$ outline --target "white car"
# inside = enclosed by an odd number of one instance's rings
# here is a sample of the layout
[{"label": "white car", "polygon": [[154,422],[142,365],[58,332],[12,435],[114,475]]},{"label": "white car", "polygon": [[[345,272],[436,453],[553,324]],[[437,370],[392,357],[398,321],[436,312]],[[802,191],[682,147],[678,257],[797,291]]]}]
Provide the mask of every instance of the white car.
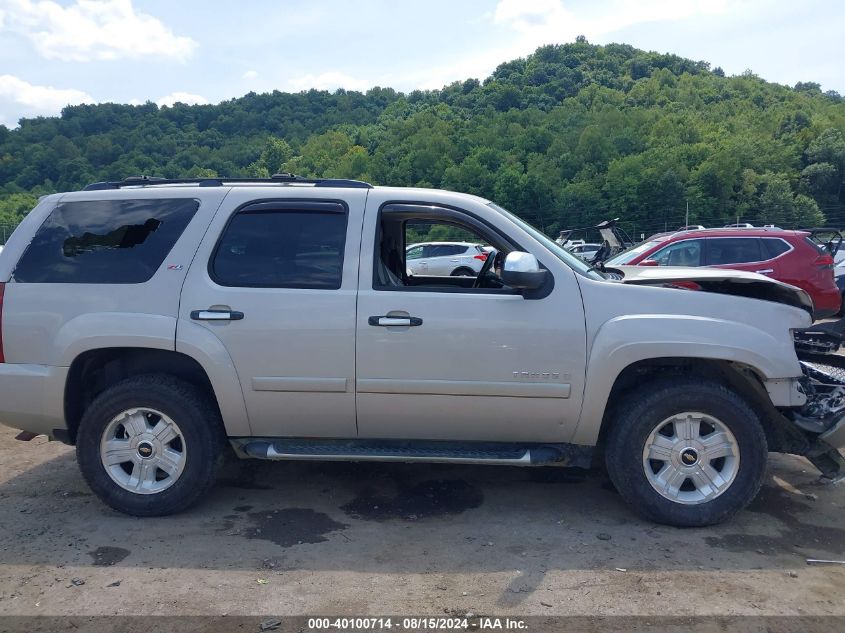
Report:
[{"label": "white car", "polygon": [[591,243],[586,243],[566,248],[568,251],[580,257],[586,261],[592,262],[602,246],[601,244]]},{"label": "white car", "polygon": [[429,242],[409,245],[406,249],[406,262],[408,274],[423,276],[476,276],[486,260],[489,254],[482,244],[466,242]]}]

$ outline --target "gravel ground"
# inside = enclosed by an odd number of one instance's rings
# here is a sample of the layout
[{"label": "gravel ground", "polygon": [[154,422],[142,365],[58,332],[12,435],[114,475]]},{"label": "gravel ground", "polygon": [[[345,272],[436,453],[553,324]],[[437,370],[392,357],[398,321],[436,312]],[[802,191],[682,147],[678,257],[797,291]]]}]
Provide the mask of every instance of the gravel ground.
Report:
[{"label": "gravel ground", "polygon": [[705,529],[676,529],[643,522],[629,511],[602,475],[554,469],[425,465],[240,462],[229,465],[209,498],[180,517],[135,519],[112,512],[90,494],[76,467],[73,449],[40,437],[28,443],[15,441],[12,429],[0,429],[0,615],[243,615],[492,613],[502,615],[845,615],[845,566],[807,566],[805,558],[845,559],[845,487],[816,485],[816,472],[801,458],[773,455],[765,487],[752,506],[726,525]]}]

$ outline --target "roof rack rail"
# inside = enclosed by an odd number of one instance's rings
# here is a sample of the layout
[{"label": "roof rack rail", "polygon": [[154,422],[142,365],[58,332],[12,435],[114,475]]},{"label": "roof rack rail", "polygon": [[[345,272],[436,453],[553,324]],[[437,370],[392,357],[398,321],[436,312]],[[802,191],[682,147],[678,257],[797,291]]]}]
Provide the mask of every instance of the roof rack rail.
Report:
[{"label": "roof rack rail", "polygon": [[86,191],[109,190],[119,189],[124,187],[166,185],[177,184],[194,184],[201,187],[210,187],[223,186],[227,184],[280,184],[287,183],[310,184],[316,187],[353,188],[373,188],[371,184],[359,180],[327,178],[310,179],[288,173],[277,173],[268,178],[238,178],[216,177],[171,179],[145,175],[128,177],[121,181],[104,181],[90,184],[82,190]]}]

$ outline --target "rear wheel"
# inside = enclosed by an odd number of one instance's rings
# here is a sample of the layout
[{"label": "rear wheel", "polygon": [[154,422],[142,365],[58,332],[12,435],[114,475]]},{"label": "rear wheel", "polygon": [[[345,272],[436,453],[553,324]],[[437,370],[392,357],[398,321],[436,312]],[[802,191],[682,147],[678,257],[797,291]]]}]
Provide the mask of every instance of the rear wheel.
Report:
[{"label": "rear wheel", "polygon": [[470,268],[466,267],[459,267],[452,271],[451,276],[458,276],[475,277],[477,273]]},{"label": "rear wheel", "polygon": [[759,491],[765,473],[767,450],[765,435],[758,418],[741,397],[721,384],[706,381],[685,379],[680,381],[659,381],[645,385],[641,391],[628,397],[621,407],[608,436],[606,459],[609,475],[622,496],[642,515],[657,522],[678,526],[705,526],[723,521],[747,505]]},{"label": "rear wheel", "polygon": [[119,511],[136,516],[159,516],[179,512],[194,503],[214,482],[221,450],[222,423],[216,408],[206,395],[194,386],[165,375],[146,375],[124,380],[99,395],[84,413],[77,437],[77,457],[83,475],[91,488],[106,504]]}]

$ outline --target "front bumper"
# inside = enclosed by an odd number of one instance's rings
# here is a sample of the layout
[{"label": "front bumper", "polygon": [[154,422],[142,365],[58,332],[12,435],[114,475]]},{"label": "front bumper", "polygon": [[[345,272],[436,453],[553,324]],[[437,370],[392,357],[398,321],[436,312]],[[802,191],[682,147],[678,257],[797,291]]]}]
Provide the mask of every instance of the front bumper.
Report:
[{"label": "front bumper", "polygon": [[829,446],[838,450],[845,449],[845,417],[843,417],[831,428],[818,436],[820,440]]},{"label": "front bumper", "polygon": [[801,377],[791,378],[769,379],[764,382],[764,385],[774,406],[780,408],[789,408],[802,406],[806,403],[807,399],[801,385]]}]

